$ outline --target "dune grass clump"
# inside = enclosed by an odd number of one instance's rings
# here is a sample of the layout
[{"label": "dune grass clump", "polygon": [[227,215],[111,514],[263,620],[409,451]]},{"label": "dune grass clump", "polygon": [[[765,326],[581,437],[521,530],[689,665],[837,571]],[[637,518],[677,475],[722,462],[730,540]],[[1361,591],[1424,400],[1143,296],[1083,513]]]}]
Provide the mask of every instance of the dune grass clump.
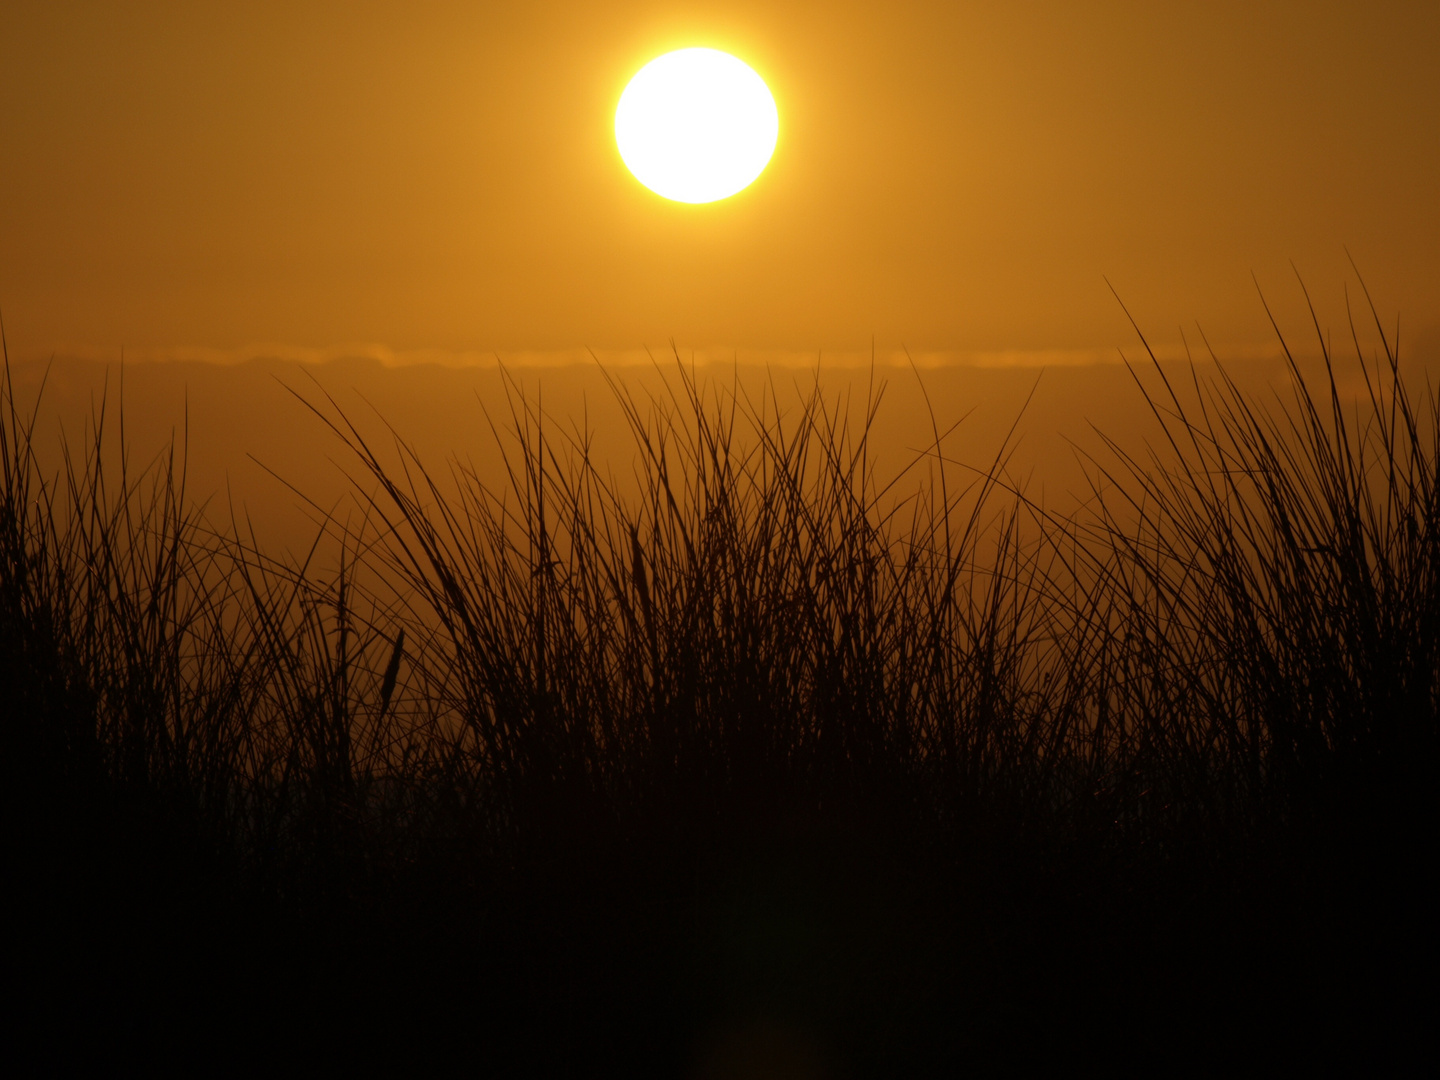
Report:
[{"label": "dune grass clump", "polygon": [[622,499],[577,437],[559,447],[542,436],[543,417],[523,399],[512,400],[520,452],[508,461],[508,486],[497,490],[466,469],[453,476],[458,494],[449,498],[402,442],[403,472],[391,472],[355,426],[337,413],[328,419],[378,485],[367,506],[383,532],[375,550],[391,582],[401,584],[419,621],[444,628],[436,642],[459,757],[506,801],[500,821],[531,812],[551,814],[569,798],[614,812],[710,817],[725,810],[790,811],[851,789],[909,799],[974,798],[1017,780],[1021,761],[1047,772],[1067,750],[1023,685],[1042,609],[1037,570],[1015,533],[1020,509],[994,506],[999,482],[982,474],[952,493],[941,484],[905,500],[877,480],[865,439],[815,392],[792,418],[769,412],[770,402],[713,401],[682,369],[677,393],[648,416],[617,386],[639,446],[639,493]]},{"label": "dune grass clump", "polygon": [[16,805],[55,808],[58,800],[95,794],[144,800],[165,817],[248,860],[282,852],[302,862],[316,855],[310,842],[334,835],[338,820],[363,820],[367,789],[398,759],[424,757],[392,734],[388,722],[402,642],[383,611],[359,616],[342,547],[339,573],[327,579],[309,567],[268,559],[237,533],[216,534],[206,522],[205,507],[187,500],[183,456],[173,451],[137,469],[121,444],[117,467],[107,474],[104,402],[76,453],[67,446],[58,475],[43,474],[33,447],[33,419],[19,413],[7,378],[0,448],[0,643],[7,701],[6,762]]},{"label": "dune grass clump", "polygon": [[[1099,672],[1133,671],[1121,722],[1143,740],[1169,746],[1157,776],[1184,786],[1175,793],[1185,803],[1224,797],[1251,814],[1301,812],[1341,797],[1347,804],[1397,794],[1422,797],[1435,762],[1440,644],[1435,623],[1440,552],[1440,459],[1437,455],[1440,399],[1428,383],[1418,391],[1401,375],[1398,351],[1376,318],[1377,354],[1368,361],[1352,318],[1353,373],[1364,388],[1357,400],[1342,398],[1331,344],[1314,324],[1325,376],[1314,388],[1282,336],[1291,387],[1267,403],[1244,394],[1217,360],[1218,379],[1182,387],[1156,363],[1154,385],[1144,396],[1164,436],[1143,460],[1107,439],[1108,460],[1092,459],[1095,497],[1086,512],[1063,523],[1091,595],[1119,613],[1123,644],[1111,630],[1093,636],[1113,652],[1091,664]],[[1117,706],[1113,692],[1103,697],[1106,725]]]},{"label": "dune grass clump", "polygon": [[[1378,352],[1369,358],[1351,326],[1362,397],[1347,399],[1327,341],[1318,391],[1286,347],[1291,396],[1258,401],[1226,375],[1184,383],[1158,362],[1132,369],[1163,437],[1144,457],[1110,440],[1089,461],[1093,490],[1073,511],[1037,504],[1007,479],[1007,447],[979,468],[951,461],[939,424],[917,457],[882,475],[867,439],[883,390],[857,405],[812,392],[794,407],[701,383],[680,364],[665,396],[643,402],[613,383],[635,439],[634,476],[608,474],[581,429],[564,429],[511,385],[504,476],[431,472],[395,431],[378,441],[326,396],[304,399],[353,456],[357,515],[324,520],[308,559],[279,560],[187,496],[183,452],[135,468],[124,453],[107,469],[104,403],[82,447],[46,476],[7,376],[0,408],[0,693],[11,850],[88,850],[147,836],[155,860],[199,860],[225,893],[265,907],[271,955],[301,965],[408,964],[407,956],[455,953],[511,975],[485,982],[493,1017],[546,1016],[553,1027],[587,1023],[555,1002],[589,1000],[622,969],[600,940],[622,942],[636,985],[693,1019],[711,999],[661,990],[697,965],[675,911],[706,911],[703,880],[741,852],[821,850],[844,864],[845,900],[882,952],[924,951],[925,980],[898,976],[892,1025],[962,1023],[972,1052],[1006,993],[1026,1009],[1085,1009],[1093,988],[1141,978],[1110,954],[1215,918],[1227,940],[1243,915],[1216,916],[1194,893],[1305,837],[1350,836],[1354,847],[1424,864],[1440,704],[1440,397],[1403,376],[1396,346],[1376,321]],[[913,940],[875,930],[906,919],[930,928]],[[1279,909],[1307,890],[1268,892]]]}]

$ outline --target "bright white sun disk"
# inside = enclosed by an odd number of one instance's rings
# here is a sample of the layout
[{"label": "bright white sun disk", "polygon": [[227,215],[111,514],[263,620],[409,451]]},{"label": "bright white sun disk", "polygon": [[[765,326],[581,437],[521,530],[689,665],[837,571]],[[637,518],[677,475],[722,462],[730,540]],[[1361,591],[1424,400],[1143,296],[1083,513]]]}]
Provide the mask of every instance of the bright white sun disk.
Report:
[{"label": "bright white sun disk", "polygon": [[761,77],[736,57],[709,48],[689,48],[662,55],[642,68],[629,83],[621,97],[615,116],[615,136],[622,160],[641,183],[664,198],[687,203],[705,203],[729,197],[751,184],[769,163],[778,139],[778,114],[773,97]]}]

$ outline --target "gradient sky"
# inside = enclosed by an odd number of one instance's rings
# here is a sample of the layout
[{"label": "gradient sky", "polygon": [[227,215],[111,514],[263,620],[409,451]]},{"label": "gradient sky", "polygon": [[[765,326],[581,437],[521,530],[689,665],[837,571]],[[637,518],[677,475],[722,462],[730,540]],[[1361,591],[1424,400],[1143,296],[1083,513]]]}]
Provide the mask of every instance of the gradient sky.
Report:
[{"label": "gradient sky", "polygon": [[[892,349],[1086,356],[1133,340],[1103,278],[1161,338],[1198,319],[1215,342],[1240,348],[1271,341],[1250,275],[1292,305],[1291,259],[1323,298],[1339,296],[1348,245],[1388,318],[1399,313],[1415,341],[1440,343],[1440,7],[1431,2],[904,2],[450,2],[77,2],[8,0],[0,36],[0,298],[13,351],[242,350],[257,343],[316,350],[358,343],[441,354],[681,345],[755,351]],[[702,208],[663,202],[628,176],[613,146],[612,110],[628,78],[653,55],[692,44],[735,52],[768,80],[781,112],[781,143],[768,171],[740,197]]]}]

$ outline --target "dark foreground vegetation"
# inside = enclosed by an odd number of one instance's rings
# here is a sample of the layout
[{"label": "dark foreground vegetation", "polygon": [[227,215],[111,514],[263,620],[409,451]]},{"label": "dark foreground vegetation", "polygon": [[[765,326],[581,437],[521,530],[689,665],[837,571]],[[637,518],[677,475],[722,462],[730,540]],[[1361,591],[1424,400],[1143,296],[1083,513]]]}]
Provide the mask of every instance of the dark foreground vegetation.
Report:
[{"label": "dark foreground vegetation", "polygon": [[791,413],[675,375],[672,399],[626,403],[638,442],[638,488],[604,474],[584,441],[518,397],[496,430],[512,449],[506,485],[457,469],[433,480],[397,438],[378,446],[316,390],[307,395],[352,456],[360,516],[328,521],[309,562],[273,558],[187,499],[180,453],[143,468],[107,463],[103,423],[53,477],[38,465],[30,416],[7,391],[0,444],[0,761],[12,1016],[20,1046],[58,1065],[75,1056],[324,1067],[460,1055],[470,1071],[542,1075],[855,1076],[1004,1071],[1041,1063],[1167,1073],[1400,1055],[1433,1023],[1433,873],[1440,659],[1440,397],[1406,383],[1378,321],[1379,345],[1346,350],[1359,401],[1330,378],[1264,403],[1220,376],[1181,384],[1157,364],[1137,369],[1137,399],[1164,429],[1148,459],[1114,445],[1091,462],[1093,497],[1059,515],[1007,482],[1003,456],[977,470],[945,459],[943,430],[903,476],[882,478],[866,453],[867,418],[817,394]]}]

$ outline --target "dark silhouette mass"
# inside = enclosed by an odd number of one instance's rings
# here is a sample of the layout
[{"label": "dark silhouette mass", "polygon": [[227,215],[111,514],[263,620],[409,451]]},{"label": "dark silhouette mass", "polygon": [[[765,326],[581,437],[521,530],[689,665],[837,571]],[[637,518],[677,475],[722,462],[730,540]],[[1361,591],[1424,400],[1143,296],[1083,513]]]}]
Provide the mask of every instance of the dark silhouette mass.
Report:
[{"label": "dark silhouette mass", "polygon": [[1268,401],[1180,366],[1136,365],[1135,395],[1164,431],[1148,458],[1115,443],[1085,462],[1092,490],[1063,514],[1009,478],[1006,445],[988,462],[953,461],[938,420],[908,468],[882,481],[866,444],[881,392],[854,409],[816,389],[799,411],[674,366],[666,396],[638,398],[614,380],[641,462],[632,492],[601,470],[585,439],[517,390],[492,425],[506,456],[502,484],[463,466],[430,472],[396,430],[381,445],[313,383],[292,388],[345,453],[362,515],[320,518],[308,558],[273,556],[186,491],[184,443],[147,465],[106,456],[120,410],[98,406],[91,433],[47,473],[7,376],[0,455],[0,753],[15,1012],[42,1057],[267,1063],[299,1046],[316,1061],[405,1067],[458,1053],[473,1071],[528,1075],[870,1076],[1080,1064],[1171,1072],[1348,1060],[1372,1066],[1409,1049],[1428,1024],[1435,932],[1428,908],[1440,677],[1440,397],[1408,378],[1377,319],[1374,352],[1323,353],[1327,378],[1315,384],[1292,362],[1292,395]]}]

